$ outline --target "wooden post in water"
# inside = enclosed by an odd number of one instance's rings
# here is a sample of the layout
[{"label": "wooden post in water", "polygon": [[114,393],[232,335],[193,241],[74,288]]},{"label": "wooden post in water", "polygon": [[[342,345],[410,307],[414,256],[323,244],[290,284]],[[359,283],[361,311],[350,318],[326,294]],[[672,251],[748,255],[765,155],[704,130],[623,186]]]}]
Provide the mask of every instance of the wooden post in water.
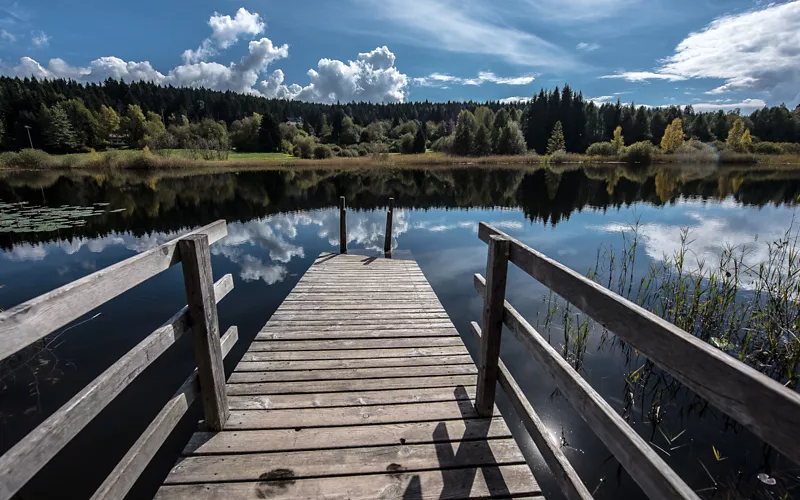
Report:
[{"label": "wooden post in water", "polygon": [[339,204],[340,212],[340,254],[347,254],[347,233],[346,218],[345,197],[341,195]]},{"label": "wooden post in water", "polygon": [[389,201],[389,206],[387,216],[385,235],[384,251],[386,258],[391,256],[392,225],[393,221],[393,216],[394,198],[390,196]]},{"label": "wooden post in water", "polygon": [[229,415],[222,352],[213,281],[208,238],[206,235],[189,235],[178,242],[181,259],[188,307],[189,323],[193,332],[195,354],[197,365],[206,426],[211,431],[221,431]]},{"label": "wooden post in water", "polygon": [[492,415],[497,381],[502,328],[510,242],[506,239],[498,236],[492,236],[489,242],[487,265],[486,292],[484,302],[482,322],[483,331],[480,341],[480,354],[478,366],[478,377],[476,393],[476,409],[481,416],[488,417]]}]

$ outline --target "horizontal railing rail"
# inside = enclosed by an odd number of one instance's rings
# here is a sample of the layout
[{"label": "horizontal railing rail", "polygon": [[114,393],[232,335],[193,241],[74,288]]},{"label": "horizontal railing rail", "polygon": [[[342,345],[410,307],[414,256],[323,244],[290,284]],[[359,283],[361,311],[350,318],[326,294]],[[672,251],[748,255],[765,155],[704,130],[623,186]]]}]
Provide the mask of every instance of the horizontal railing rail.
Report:
[{"label": "horizontal railing rail", "polygon": [[5,358],[73,321],[106,302],[165,270],[181,261],[177,246],[179,240],[193,234],[203,234],[208,237],[209,245],[227,235],[225,220],[220,220],[160,246],[144,252],[82,278],[0,313],[0,361]]},{"label": "horizontal railing rail", "polygon": [[4,454],[0,459],[0,500],[8,500],[18,491],[143,371],[190,329],[194,335],[195,355],[198,367],[158,415],[92,498],[123,498],[198,394],[202,396],[206,423],[210,430],[219,430],[228,413],[222,359],[238,338],[238,330],[233,326],[220,338],[215,305],[233,289],[232,275],[226,275],[214,284],[212,280],[209,244],[227,235],[226,221],[221,220],[118,263],[24,303],[0,314],[0,360],[8,357],[115,297],[178,263],[182,263],[188,305],[145,338]]},{"label": "horizontal railing rail", "polygon": [[[506,268],[508,260],[568,301],[635,348],[690,389],[733,418],[794,462],[800,463],[800,440],[796,437],[800,424],[800,395],[703,341],[489,225],[480,223],[479,238],[489,244],[486,279],[479,275],[475,275],[475,287],[484,298],[483,333],[476,324],[473,328],[480,339],[482,349],[479,367],[479,384],[493,384],[498,381],[520,414],[519,394],[510,389],[509,375],[499,359],[500,336],[503,323],[553,379],[563,394],[650,498],[698,498],[695,494],[655,452],[505,299]],[[585,492],[574,483],[576,477],[550,449],[545,437],[535,426],[525,424],[536,443],[547,450],[542,454],[569,498],[584,498]],[[480,407],[493,404],[493,390],[479,385],[476,391],[486,399],[475,403]]]}]

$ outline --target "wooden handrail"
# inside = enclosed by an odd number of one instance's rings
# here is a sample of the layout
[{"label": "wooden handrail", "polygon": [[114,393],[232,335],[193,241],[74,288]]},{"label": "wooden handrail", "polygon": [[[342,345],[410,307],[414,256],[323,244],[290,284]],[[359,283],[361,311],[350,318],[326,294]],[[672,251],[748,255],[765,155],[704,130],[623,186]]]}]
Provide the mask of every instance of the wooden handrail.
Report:
[{"label": "wooden handrail", "polygon": [[800,395],[754,369],[628,300],[618,295],[491,226],[481,223],[479,229],[479,238],[487,243],[491,236],[502,236],[511,242],[509,255],[510,261],[631,345],[694,392],[734,419],[795,463],[800,464],[800,440],[797,433],[800,428]]},{"label": "wooden handrail", "polygon": [[[556,481],[568,499],[573,500],[590,500],[592,496],[558,445],[552,438],[548,430],[538,415],[525,397],[521,389],[502,361],[498,359],[498,382],[510,401],[517,415],[550,469],[553,473]],[[481,330],[477,323],[473,322],[471,324],[473,334],[480,343]]]},{"label": "wooden handrail", "polygon": [[[234,287],[231,274],[212,284],[209,243],[227,235],[225,221],[219,221],[158,247],[130,258],[13,308],[0,316],[0,351],[11,354],[178,262],[183,262],[188,305],[148,336],[105,371],[35,429],[0,457],[0,500],[8,500],[69,442],[138,375],[188,330],[194,331],[195,342],[198,366],[192,380],[200,378],[203,398],[216,404],[210,417],[206,404],[206,418],[212,430],[220,428],[228,414],[227,401],[225,397],[222,352],[227,352],[239,336],[234,326],[220,340],[215,305]],[[164,433],[163,429],[174,427],[175,417],[185,403],[186,409],[195,396],[187,392],[193,383],[181,389],[136,444],[153,446]],[[109,491],[121,491],[119,484],[127,490],[135,480],[126,481],[110,476],[104,485],[111,484]],[[133,466],[129,463],[124,469],[132,467],[137,478],[146,463]],[[157,448],[141,451],[148,461]],[[48,319],[60,326],[47,324]],[[20,339],[13,338],[19,332]]]},{"label": "wooden handrail", "polygon": [[489,243],[487,262],[487,283],[482,318],[483,333],[481,337],[478,367],[478,376],[475,405],[479,414],[485,417],[490,416],[493,410],[497,380],[501,337],[503,322],[503,308],[506,285],[509,250],[509,240],[499,237],[491,237]]},{"label": "wooden handrail", "polygon": [[220,337],[216,306],[214,299],[213,281],[208,238],[204,235],[189,235],[179,241],[189,318],[192,325],[195,355],[200,383],[204,390],[202,396],[206,426],[212,431],[221,431],[229,415],[220,341]]},{"label": "wooden handrail", "polygon": [[[200,393],[200,385],[196,368],[130,449],[91,498],[91,500],[107,499],[112,500],[124,498],[174,428]],[[221,338],[222,357],[226,357],[238,339],[238,327],[232,326]]]},{"label": "wooden handrail", "polygon": [[180,262],[180,256],[176,246],[181,238],[191,235],[201,234],[207,235],[210,244],[227,235],[226,221],[220,220],[150,250],[141,253],[44,294],[0,313],[0,360],[4,359],[18,351],[73,321],[113,298]]},{"label": "wooden handrail", "polygon": [[[650,499],[700,499],[689,486],[669,467],[647,443],[549,344],[509,303],[505,300],[503,321],[532,356],[553,379],[561,392],[631,476]],[[486,284],[483,278],[476,274],[474,280],[476,290],[482,295],[486,295]]]}]

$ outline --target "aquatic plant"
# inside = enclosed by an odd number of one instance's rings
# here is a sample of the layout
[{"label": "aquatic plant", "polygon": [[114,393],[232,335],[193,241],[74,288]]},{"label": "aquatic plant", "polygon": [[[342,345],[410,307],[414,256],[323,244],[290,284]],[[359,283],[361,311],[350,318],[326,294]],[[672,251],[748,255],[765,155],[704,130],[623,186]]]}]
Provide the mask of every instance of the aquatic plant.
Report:
[{"label": "aquatic plant", "polygon": [[107,213],[106,207],[108,203],[97,203],[88,207],[63,205],[59,207],[37,206],[30,206],[28,202],[6,203],[0,201],[0,233],[34,233],[54,231],[73,228],[85,225],[88,218]]}]

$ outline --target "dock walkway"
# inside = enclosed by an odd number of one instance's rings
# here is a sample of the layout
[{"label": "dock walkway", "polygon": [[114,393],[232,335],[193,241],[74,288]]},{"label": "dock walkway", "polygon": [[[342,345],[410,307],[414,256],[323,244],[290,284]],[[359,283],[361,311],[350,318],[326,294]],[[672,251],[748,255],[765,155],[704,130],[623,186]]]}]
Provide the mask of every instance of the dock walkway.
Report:
[{"label": "dock walkway", "polygon": [[415,261],[322,253],[262,329],[226,383],[230,414],[221,432],[196,432],[157,494],[157,499],[212,498],[344,498],[359,499],[398,498],[541,497],[540,490],[516,442],[496,408],[492,418],[480,418],[474,406],[478,370],[457,332]]}]

